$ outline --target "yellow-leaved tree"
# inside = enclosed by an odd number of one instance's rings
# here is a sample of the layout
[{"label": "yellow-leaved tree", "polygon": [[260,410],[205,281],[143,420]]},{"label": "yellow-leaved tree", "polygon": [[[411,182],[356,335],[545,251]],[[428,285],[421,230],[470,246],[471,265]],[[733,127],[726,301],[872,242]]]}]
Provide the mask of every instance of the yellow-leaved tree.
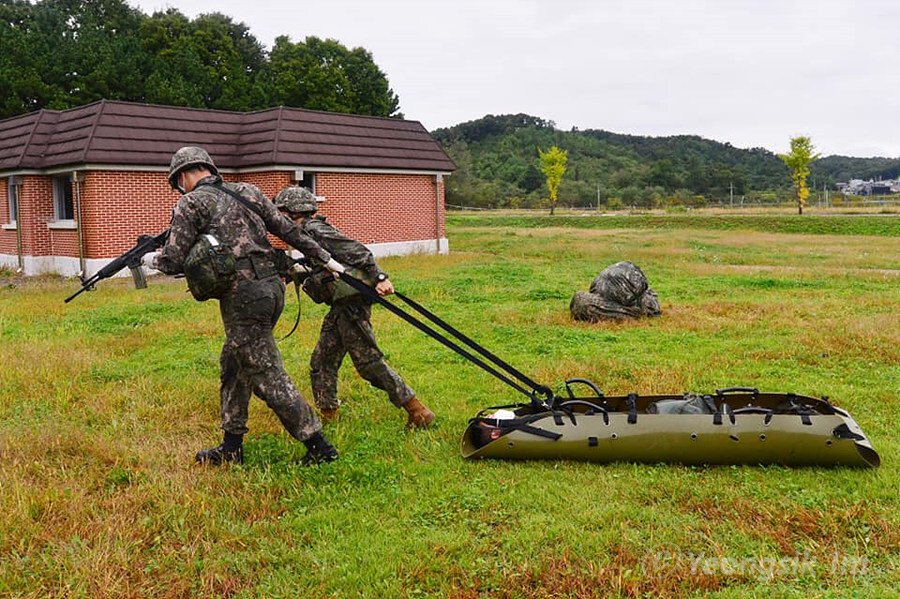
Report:
[{"label": "yellow-leaved tree", "polygon": [[794,183],[799,214],[803,214],[803,208],[809,195],[809,190],[806,183],[807,178],[810,173],[809,164],[821,155],[813,153],[814,149],[810,137],[801,136],[790,139],[791,152],[787,154],[777,154],[791,170],[791,177]]},{"label": "yellow-leaved tree", "polygon": [[550,215],[554,214],[558,191],[561,180],[566,170],[567,156],[567,151],[559,149],[555,144],[545,152],[538,149],[541,165],[541,169],[546,178],[548,190],[550,195]]}]

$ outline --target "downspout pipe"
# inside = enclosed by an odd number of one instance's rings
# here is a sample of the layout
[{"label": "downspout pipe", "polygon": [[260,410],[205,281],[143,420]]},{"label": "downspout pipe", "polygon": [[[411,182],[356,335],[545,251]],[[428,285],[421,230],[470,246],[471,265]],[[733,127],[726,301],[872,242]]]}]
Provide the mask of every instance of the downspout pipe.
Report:
[{"label": "downspout pipe", "polygon": [[73,171],[71,177],[72,182],[74,182],[75,190],[75,209],[77,240],[79,256],[80,275],[83,281],[88,276],[86,272],[86,263],[84,241],[82,214],[81,191],[81,186],[85,178],[84,172]]},{"label": "downspout pipe", "polygon": [[442,201],[441,192],[441,185],[443,180],[443,176],[440,172],[435,175],[436,193],[436,254],[440,255],[441,251],[440,217]]},{"label": "downspout pipe", "polygon": [[20,208],[22,177],[14,175],[9,178],[9,187],[10,191],[14,196],[15,214],[10,216],[15,223],[16,229],[16,238],[18,273],[23,275],[25,271],[23,248],[22,232],[23,224],[20,218]]}]

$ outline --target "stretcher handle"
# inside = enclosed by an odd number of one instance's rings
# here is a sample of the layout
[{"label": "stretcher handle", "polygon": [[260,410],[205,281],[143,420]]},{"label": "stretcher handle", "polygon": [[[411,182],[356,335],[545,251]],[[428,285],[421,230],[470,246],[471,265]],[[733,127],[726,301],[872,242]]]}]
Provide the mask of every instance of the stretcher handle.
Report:
[{"label": "stretcher handle", "polygon": [[767,408],[758,406],[748,406],[733,410],[733,414],[762,414],[769,415],[775,412],[771,409]]},{"label": "stretcher handle", "polygon": [[759,396],[759,391],[757,388],[747,387],[727,387],[729,388],[716,389],[715,393],[718,397],[722,397],[728,393],[751,393],[754,397],[755,400]]},{"label": "stretcher handle", "polygon": [[558,406],[561,408],[566,408],[570,406],[576,405],[580,405],[585,406],[595,411],[600,412],[607,413],[608,409],[604,406],[592,403],[593,402],[578,399],[574,399],[563,402]]},{"label": "stretcher handle", "polygon": [[588,386],[596,395],[598,399],[603,399],[604,395],[592,381],[581,378],[573,378],[565,381],[565,386],[570,399],[576,399],[574,394],[570,386],[571,384],[578,383]]}]

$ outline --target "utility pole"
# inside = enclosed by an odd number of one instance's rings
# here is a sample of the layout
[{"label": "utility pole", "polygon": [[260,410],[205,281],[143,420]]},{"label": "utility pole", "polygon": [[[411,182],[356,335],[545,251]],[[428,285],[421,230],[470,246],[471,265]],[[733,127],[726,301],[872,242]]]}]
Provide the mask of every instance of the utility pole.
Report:
[{"label": "utility pole", "polygon": [[733,182],[730,182],[730,206],[733,207],[734,193]]}]

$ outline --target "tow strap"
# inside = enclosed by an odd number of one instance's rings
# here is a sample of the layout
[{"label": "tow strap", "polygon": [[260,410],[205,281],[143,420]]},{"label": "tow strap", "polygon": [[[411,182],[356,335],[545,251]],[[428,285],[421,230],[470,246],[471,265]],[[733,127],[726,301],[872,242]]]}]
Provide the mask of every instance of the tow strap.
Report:
[{"label": "tow strap", "polygon": [[292,329],[286,335],[282,337],[277,340],[279,342],[283,341],[290,337],[297,329],[300,321],[301,313],[300,290],[300,286],[295,282],[294,284],[297,301],[298,308],[296,317]]},{"label": "tow strap", "polygon": [[395,291],[394,295],[404,302],[411,308],[473,350],[505,372],[505,374],[488,364],[482,359],[445,336],[415,316],[383,298],[369,285],[349,275],[334,273],[343,281],[358,291],[365,297],[381,305],[410,324],[528,397],[532,402],[547,408],[554,397],[553,391],[547,386],[539,384],[459,331],[407,296]]}]

